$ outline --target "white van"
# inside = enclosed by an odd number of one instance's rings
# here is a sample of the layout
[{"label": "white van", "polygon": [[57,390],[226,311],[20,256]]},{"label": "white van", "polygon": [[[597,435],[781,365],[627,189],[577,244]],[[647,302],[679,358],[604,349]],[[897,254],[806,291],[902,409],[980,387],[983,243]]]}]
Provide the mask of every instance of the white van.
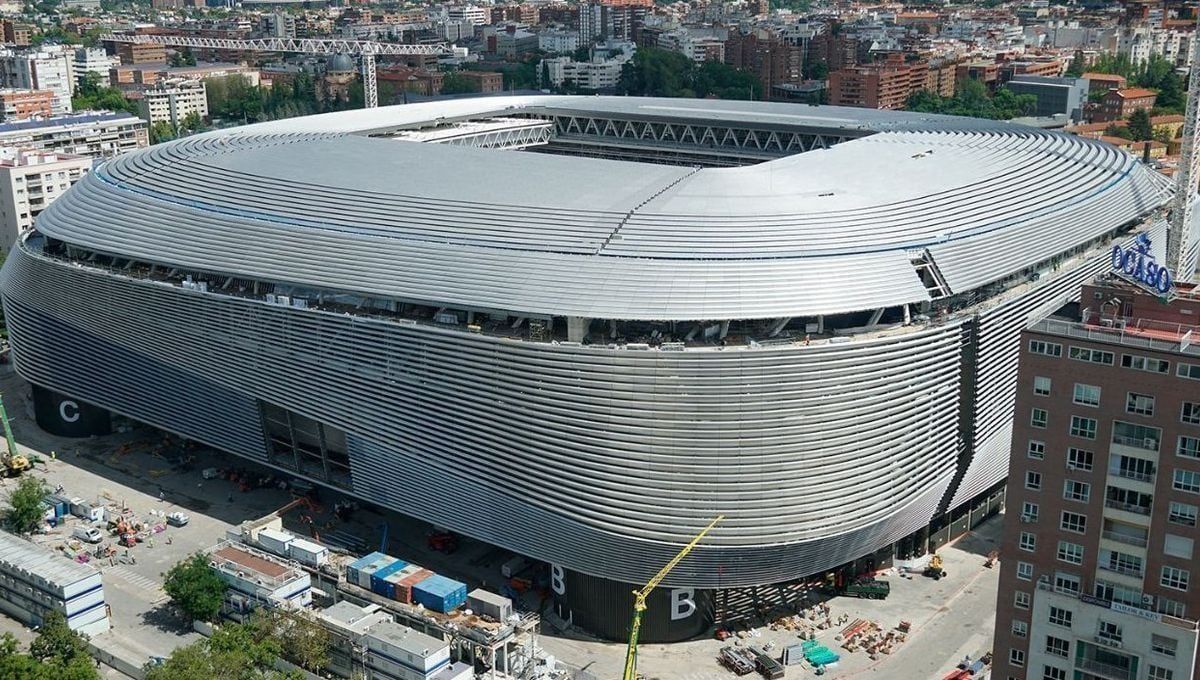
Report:
[{"label": "white van", "polygon": [[78,526],[73,530],[72,537],[90,543],[100,543],[103,539],[103,534],[98,528],[89,526]]}]

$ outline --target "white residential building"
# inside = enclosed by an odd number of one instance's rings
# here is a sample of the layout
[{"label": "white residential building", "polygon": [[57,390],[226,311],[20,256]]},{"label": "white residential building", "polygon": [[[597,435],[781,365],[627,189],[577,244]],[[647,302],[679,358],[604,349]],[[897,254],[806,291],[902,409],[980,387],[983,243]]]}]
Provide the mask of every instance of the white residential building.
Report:
[{"label": "white residential building", "polygon": [[161,82],[143,92],[143,97],[139,103],[139,115],[151,125],[157,122],[167,122],[176,127],[191,114],[195,113],[202,119],[207,118],[208,112],[206,89],[204,82],[199,80],[171,80]]},{"label": "white residential building", "polygon": [[623,56],[611,59],[597,59],[587,62],[578,62],[569,57],[548,58],[542,61],[551,85],[558,88],[568,84],[580,89],[601,91],[614,89],[619,81],[623,65],[628,61],[628,57]]},{"label": "white residential building", "polygon": [[117,113],[104,111],[78,113],[41,120],[0,123],[0,145],[82,155],[94,158],[109,158],[121,153],[148,146],[147,122],[126,112]]},{"label": "white residential building", "polygon": [[451,22],[464,21],[468,21],[477,26],[486,25],[490,23],[490,13],[486,8],[472,5],[455,5],[446,8],[447,19]]},{"label": "white residential building", "polygon": [[80,47],[75,50],[73,68],[76,87],[80,84],[85,76],[89,73],[94,73],[98,75],[102,85],[108,85],[110,81],[110,69],[120,64],[118,57],[108,55],[103,48]]},{"label": "white residential building", "polygon": [[578,33],[569,31],[551,30],[546,30],[538,33],[538,48],[546,52],[553,53],[570,53],[575,51],[579,46],[579,38]]},{"label": "white residential building", "polygon": [[56,116],[72,112],[71,98],[74,91],[75,81],[73,76],[75,56],[72,48],[65,46],[50,46],[38,51],[6,51],[0,54],[0,75],[3,81],[0,85],[13,88],[49,90],[54,93],[52,111]]},{"label": "white residential building", "polygon": [[32,228],[36,216],[91,169],[92,159],[82,156],[10,147],[0,147],[0,251],[7,253],[20,234]]}]

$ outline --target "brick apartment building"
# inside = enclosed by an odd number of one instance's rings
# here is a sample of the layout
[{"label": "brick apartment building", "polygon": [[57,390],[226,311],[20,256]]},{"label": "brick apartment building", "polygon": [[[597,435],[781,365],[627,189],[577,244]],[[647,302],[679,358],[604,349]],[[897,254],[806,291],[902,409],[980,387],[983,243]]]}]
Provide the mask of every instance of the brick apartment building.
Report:
[{"label": "brick apartment building", "polygon": [[31,119],[36,117],[47,118],[52,115],[54,93],[49,90],[0,89],[0,119],[4,122],[12,122]]},{"label": "brick apartment building", "polygon": [[1189,340],[1200,332],[1200,289],[1180,284],[1169,299],[1113,275],[1082,287],[1081,301],[1023,332],[1008,492],[1008,508],[1000,551],[1003,558],[997,607],[994,678],[998,680],[1189,680],[1196,667],[1200,584],[1192,582],[1192,571],[1200,575],[1195,550],[1200,512],[1200,347]]},{"label": "brick apartment building", "polygon": [[755,75],[759,83],[759,89],[755,98],[769,99],[772,86],[788,84],[799,85],[803,82],[803,71],[805,55],[805,47],[788,44],[775,35],[767,31],[756,31],[748,34],[731,33],[725,44],[725,62],[732,66],[750,71]]},{"label": "brick apartment building", "polygon": [[1158,94],[1153,90],[1142,88],[1127,88],[1125,89],[1111,89],[1105,94],[1098,107],[1093,110],[1092,117],[1093,122],[1111,122],[1125,119],[1135,111],[1143,109],[1149,110],[1153,108]]},{"label": "brick apartment building", "polygon": [[31,45],[33,30],[33,26],[26,24],[18,23],[11,20],[4,20],[0,26],[3,32],[3,43],[19,47],[25,47]]},{"label": "brick apartment building", "polygon": [[377,79],[381,89],[396,94],[408,92],[426,96],[436,96],[441,94],[444,81],[444,72],[410,68],[396,65],[384,66],[377,71]]},{"label": "brick apartment building", "polygon": [[1092,93],[1105,93],[1112,89],[1124,89],[1127,85],[1127,81],[1125,77],[1119,75],[1094,72],[1086,72],[1081,76],[1089,81],[1089,91]]},{"label": "brick apartment building", "polygon": [[902,109],[910,96],[915,92],[926,87],[926,79],[929,69],[925,62],[911,64],[895,63],[881,63],[849,67],[829,74],[829,102],[833,105],[850,106],[880,109]]},{"label": "brick apartment building", "polygon": [[122,64],[163,63],[167,61],[166,49],[163,45],[147,43],[118,43],[116,47],[116,54]]}]

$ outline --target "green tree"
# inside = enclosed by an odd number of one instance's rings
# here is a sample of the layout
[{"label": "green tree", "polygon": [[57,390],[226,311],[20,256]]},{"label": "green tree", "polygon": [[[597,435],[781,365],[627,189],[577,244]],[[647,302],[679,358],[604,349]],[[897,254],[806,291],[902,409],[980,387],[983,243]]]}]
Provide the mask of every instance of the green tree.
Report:
[{"label": "green tree", "polygon": [[308,671],[316,673],[327,666],[330,660],[330,635],[329,630],[301,612],[279,608],[258,610],[250,622],[256,632],[256,637],[278,640],[282,657]]},{"label": "green tree", "polygon": [[216,629],[211,637],[177,649],[160,665],[146,667],[146,680],[210,680],[214,678],[227,678],[231,680],[291,680],[300,674],[288,674],[273,670],[272,666],[281,653],[281,647],[275,639],[262,635],[262,631],[254,623],[244,624],[226,624]]},{"label": "green tree", "polygon": [[478,88],[475,81],[465,77],[456,71],[447,71],[444,75],[441,91],[442,94],[457,94],[478,92]]},{"label": "green tree", "polygon": [[1104,132],[1105,136],[1116,137],[1126,139],[1133,140],[1133,135],[1128,126],[1114,123],[1107,126]]},{"label": "green tree", "polygon": [[42,479],[31,474],[26,474],[18,482],[16,487],[9,493],[8,500],[9,507],[5,514],[5,522],[11,530],[19,534],[29,534],[40,525],[45,511],[43,502],[49,493],[49,489]]},{"label": "green tree", "polygon": [[100,676],[87,653],[84,640],[68,628],[61,614],[56,614],[46,619],[38,635],[31,644],[29,653],[21,653],[17,639],[7,632],[0,637],[0,680],[99,680]]},{"label": "green tree", "polygon": [[80,79],[71,103],[76,111],[93,110],[125,111],[136,115],[138,111],[137,104],[127,99],[120,90],[105,85],[99,73],[88,72]]},{"label": "green tree", "polygon": [[220,612],[227,586],[210,566],[208,557],[202,553],[196,553],[173,566],[164,576],[164,590],[176,605],[193,620],[214,621]]},{"label": "green tree", "polygon": [[198,112],[193,111],[188,113],[180,123],[179,128],[182,133],[192,133],[202,131],[205,127],[204,122]]},{"label": "green tree", "polygon": [[1149,113],[1146,109],[1138,109],[1131,114],[1128,119],[1128,129],[1134,141],[1144,141],[1153,138],[1153,128]]},{"label": "green tree", "polygon": [[156,121],[150,125],[149,132],[150,144],[157,144],[172,140],[177,137],[178,132],[170,122],[166,121]]},{"label": "green tree", "polygon": [[623,66],[617,89],[618,93],[639,96],[684,97],[716,97],[730,99],[748,99],[762,95],[762,88],[753,74],[716,61],[707,61],[698,65],[685,55],[675,51],[647,48],[638,50],[630,61]]},{"label": "green tree", "polygon": [[1067,77],[1077,78],[1083,75],[1085,67],[1085,59],[1082,50],[1077,50],[1074,54],[1072,59],[1065,73]]},{"label": "green tree", "polygon": [[943,97],[934,93],[922,90],[911,95],[906,103],[906,110],[981,118],[1004,120],[1020,116],[1031,115],[1036,109],[1036,95],[1017,94],[1005,88],[1000,88],[993,94],[989,93],[985,85],[976,79],[969,79],[963,83],[952,97]]}]

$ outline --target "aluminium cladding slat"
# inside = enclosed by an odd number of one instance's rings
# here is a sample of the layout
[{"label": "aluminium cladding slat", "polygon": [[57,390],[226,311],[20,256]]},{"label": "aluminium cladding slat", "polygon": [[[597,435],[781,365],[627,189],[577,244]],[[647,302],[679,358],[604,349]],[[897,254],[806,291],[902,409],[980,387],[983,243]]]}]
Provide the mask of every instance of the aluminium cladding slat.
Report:
[{"label": "aluminium cladding slat", "polygon": [[[730,522],[715,539],[707,564],[753,562],[737,579],[782,579],[833,565],[873,542],[911,530],[927,520],[954,468],[959,329],[950,325],[872,341],[770,350],[651,353],[517,342],[281,307],[125,279],[34,258],[22,251],[5,270],[4,290],[22,346],[42,337],[26,308],[83,325],[60,332],[119,346],[304,414],[373,441],[390,451],[388,494],[420,496],[459,478],[487,488],[513,511],[497,514],[460,485],[464,508],[445,497],[436,512],[458,516],[449,526],[527,553],[610,578],[642,578],[648,568],[636,555],[670,553],[716,506],[729,510]],[[579,543],[610,546],[601,562],[570,555],[582,549],[566,533],[555,545],[544,545],[536,528],[558,521],[577,526]],[[38,380],[51,378],[55,388],[76,394],[72,365],[59,371],[48,358],[37,360]],[[170,428],[175,416],[142,403],[129,414]],[[114,409],[123,396],[88,395],[96,404]],[[351,459],[357,485],[363,483],[363,460]],[[355,491],[380,501],[375,485]],[[820,380],[829,369],[842,372],[842,380]],[[843,414],[825,412],[831,402],[842,402]],[[713,390],[729,394],[721,403],[709,398]],[[516,524],[522,516],[537,518],[529,527]],[[496,516],[513,518],[501,531]],[[91,298],[72,294],[80,289],[95,291]],[[726,428],[706,425],[718,416]],[[591,409],[591,418],[570,419]]]}]

